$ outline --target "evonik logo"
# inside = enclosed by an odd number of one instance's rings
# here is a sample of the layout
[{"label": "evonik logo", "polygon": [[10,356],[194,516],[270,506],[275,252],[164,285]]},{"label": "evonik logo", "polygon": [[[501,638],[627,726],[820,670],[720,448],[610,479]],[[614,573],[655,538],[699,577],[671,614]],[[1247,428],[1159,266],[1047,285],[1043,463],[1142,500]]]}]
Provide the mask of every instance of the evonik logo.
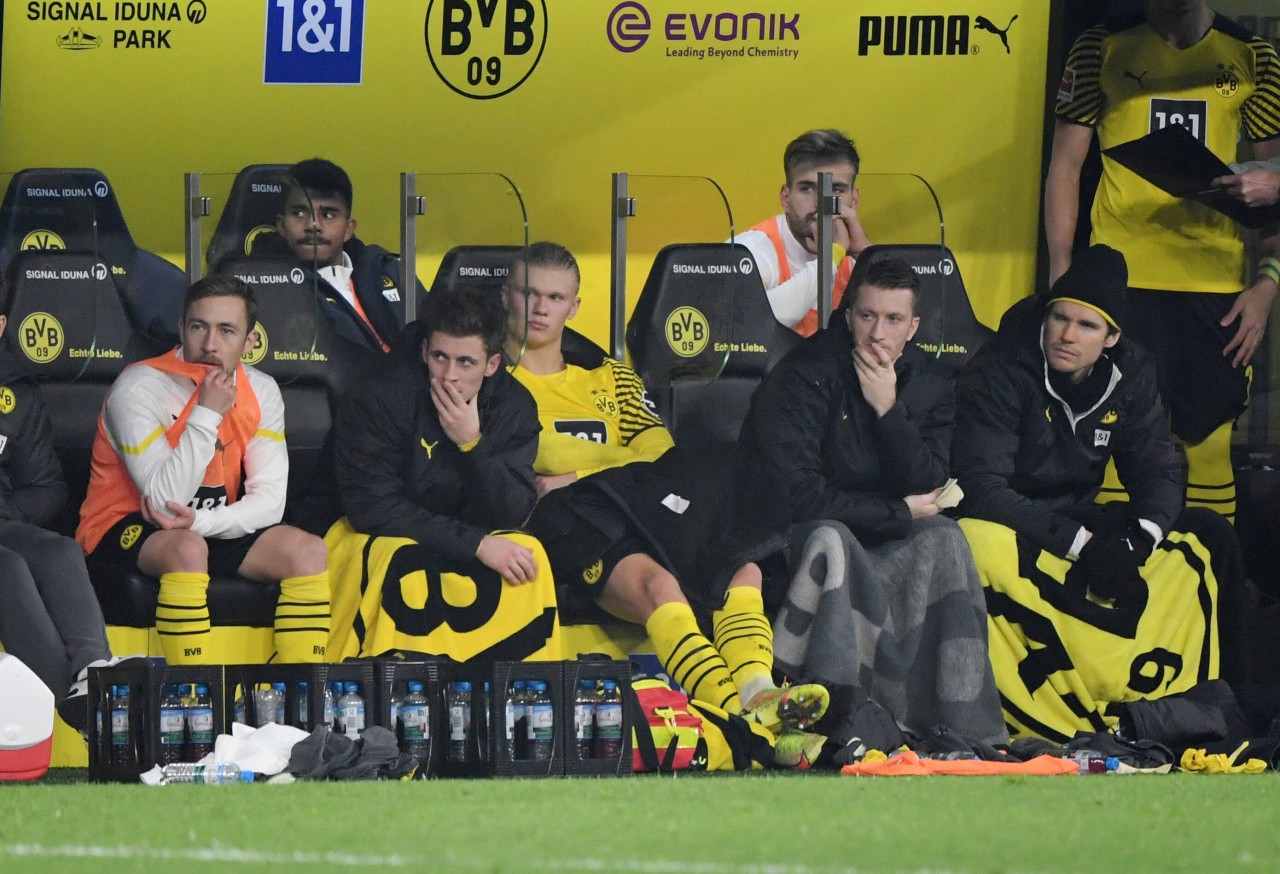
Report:
[{"label": "evonik logo", "polygon": [[920,15],[861,16],[859,22],[858,56],[865,56],[876,50],[884,56],[951,56],[980,54],[980,44],[970,41],[971,30],[982,31],[997,37],[1007,54],[1012,53],[1008,34],[1018,16],[1014,15],[1002,29],[986,16],[926,14]]},{"label": "evonik logo", "polygon": [[[775,13],[721,11],[704,13],[670,12],[661,19],[661,33],[668,43],[735,42],[745,43],[753,41],[776,42],[799,41],[799,12]],[[625,0],[612,9],[606,22],[606,34],[609,41],[618,52],[631,53],[643,48],[652,34],[653,20],[645,6],[635,0]]]}]

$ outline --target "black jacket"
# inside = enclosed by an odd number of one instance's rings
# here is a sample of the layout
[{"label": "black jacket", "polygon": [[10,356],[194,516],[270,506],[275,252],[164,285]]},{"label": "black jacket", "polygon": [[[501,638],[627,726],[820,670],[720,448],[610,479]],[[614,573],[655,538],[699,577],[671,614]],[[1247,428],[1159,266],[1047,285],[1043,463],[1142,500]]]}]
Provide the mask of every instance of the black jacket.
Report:
[{"label": "black jacket", "polygon": [[[394,347],[403,327],[404,297],[406,293],[401,280],[401,264],[398,256],[379,246],[365,243],[354,237],[342,246],[353,264],[352,280],[357,298],[377,333],[376,337],[354,308],[326,282],[317,278],[317,287],[322,293],[322,308],[340,336],[378,352],[383,352],[380,340]],[[285,240],[276,233],[266,233],[255,239],[252,251],[253,256],[286,258],[297,260]],[[422,285],[415,280],[414,294],[423,294]]]},{"label": "black jacket", "polygon": [[1148,519],[1167,534],[1182,508],[1183,479],[1158,392],[1156,368],[1146,351],[1122,337],[1094,366],[1095,379],[1109,379],[1109,386],[1092,408],[1077,412],[1049,385],[1040,337],[1045,305],[1043,298],[1031,297],[1018,302],[1004,315],[998,332],[960,372],[957,382],[957,419],[952,452],[953,469],[965,494],[959,514],[1001,523],[1031,538],[1039,547],[1065,557],[1084,519],[1090,518],[1108,460],[1114,456],[1120,478],[1130,497],[1128,517]]},{"label": "black jacket", "polygon": [[7,341],[0,342],[0,519],[20,521],[43,527],[52,521],[67,500],[67,489],[61,466],[54,451],[51,421],[38,386],[23,373]]},{"label": "black jacket", "polygon": [[354,529],[367,534],[410,538],[453,561],[473,560],[481,539],[491,531],[521,527],[537,500],[533,467],[540,429],[535,402],[526,389],[502,368],[483,382],[478,398],[482,437],[472,449],[463,453],[443,432],[430,393],[427,372],[422,360],[398,355],[387,357],[386,366],[347,395],[335,419],[335,476],[343,508]]},{"label": "black jacket", "polygon": [[897,363],[897,403],[881,418],[865,399],[852,364],[853,339],[842,312],[834,313],[828,328],[801,342],[770,372],[755,394],[740,437],[772,464],[787,481],[792,522],[831,519],[843,522],[861,541],[878,542],[904,537],[910,531],[911,515],[903,497],[928,492],[946,483],[954,412],[954,400],[949,373],[923,351],[909,343]]}]

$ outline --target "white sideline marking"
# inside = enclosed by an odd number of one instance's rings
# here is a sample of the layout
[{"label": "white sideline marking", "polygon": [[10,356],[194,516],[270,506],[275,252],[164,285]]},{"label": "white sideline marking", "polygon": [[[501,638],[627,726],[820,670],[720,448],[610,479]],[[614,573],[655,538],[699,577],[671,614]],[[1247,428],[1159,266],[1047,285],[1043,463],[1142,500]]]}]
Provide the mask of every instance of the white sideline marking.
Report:
[{"label": "white sideline marking", "polygon": [[[0,845],[0,856],[36,858],[70,858],[227,863],[232,862],[271,865],[415,867],[445,864],[454,868],[492,869],[493,861],[473,857],[461,858],[448,853],[441,856],[376,855],[333,852],[266,852],[217,846],[175,849],[121,846],[44,845],[36,843]],[[831,868],[783,863],[732,864],[728,863],[652,860],[582,858],[578,859],[548,860],[529,859],[522,863],[527,868],[555,872],[628,872],[632,874],[859,874],[859,869],[850,867]],[[948,870],[920,869],[900,874],[956,874]]]}]

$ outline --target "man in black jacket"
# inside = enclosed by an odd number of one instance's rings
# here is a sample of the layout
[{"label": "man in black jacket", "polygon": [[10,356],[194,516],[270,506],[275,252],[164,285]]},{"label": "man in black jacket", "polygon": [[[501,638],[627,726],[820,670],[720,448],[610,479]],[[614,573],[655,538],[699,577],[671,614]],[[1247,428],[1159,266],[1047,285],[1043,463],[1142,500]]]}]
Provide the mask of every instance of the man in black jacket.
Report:
[{"label": "man in black jacket", "polygon": [[[66,722],[83,731],[86,725],[87,667],[114,664],[106,636],[104,618],[86,570],[83,552],[74,540],[46,529],[66,501],[67,489],[54,449],[51,423],[38,386],[22,374],[7,342],[0,342],[0,641],[7,652],[21,660],[49,687]],[[8,318],[0,314],[0,337],[4,332]],[[0,305],[5,295],[0,279]]]},{"label": "man in black jacket", "polygon": [[[957,424],[951,457],[965,496],[959,510],[984,583],[989,616],[990,652],[1007,720],[1014,732],[1064,740],[1078,730],[1099,731],[1115,725],[1108,704],[1181,692],[1203,680],[1240,674],[1243,641],[1239,550],[1229,524],[1209,510],[1182,508],[1183,482],[1150,356],[1123,336],[1127,272],[1122,254],[1101,244],[1079,253],[1046,298],[1020,300],[1004,316],[998,334],[962,371],[957,384]],[[1111,458],[1130,497],[1129,502],[1094,503]]]},{"label": "man in black jacket", "polygon": [[[533,538],[497,533],[521,526],[537,499],[533,466],[540,428],[535,403],[527,391],[500,366],[507,317],[497,294],[467,287],[430,294],[421,320],[406,331],[405,355],[388,357],[386,368],[350,392],[335,418],[335,472],[346,522],[339,522],[326,538],[332,549],[355,533],[373,536],[377,548],[359,557],[366,538],[356,538],[357,566],[340,574],[334,583],[336,656],[375,655],[391,648],[441,652],[461,659],[492,648],[495,655],[507,638],[524,630],[540,644],[523,651],[506,650],[505,657],[526,658],[552,637],[559,648],[553,589],[545,557]],[[471,643],[428,638],[435,631],[471,635]],[[509,592],[538,582],[539,596]],[[425,574],[425,590],[407,577]],[[472,593],[464,599],[454,592],[468,587]]]},{"label": "man in black jacket", "polygon": [[781,670],[863,688],[902,723],[920,732],[941,721],[966,735],[1000,742],[1005,737],[985,646],[985,620],[980,583],[962,533],[953,521],[939,516],[939,499],[946,481],[955,406],[950,375],[911,341],[918,327],[919,278],[910,265],[898,258],[860,259],[849,280],[849,292],[824,329],[794,348],[768,375],[755,395],[741,437],[774,467],[786,483],[790,517],[803,544],[775,628],[775,660]]},{"label": "man in black jacket", "polygon": [[281,211],[276,220],[276,234],[265,234],[254,241],[253,256],[294,256],[319,275],[323,310],[342,337],[379,352],[388,352],[403,326],[403,294],[423,292],[419,282],[412,291],[403,288],[401,265],[398,256],[377,245],[367,244],[355,236],[356,222],[352,217],[353,186],[345,170],[328,160],[313,158],[294,164],[288,172]]}]

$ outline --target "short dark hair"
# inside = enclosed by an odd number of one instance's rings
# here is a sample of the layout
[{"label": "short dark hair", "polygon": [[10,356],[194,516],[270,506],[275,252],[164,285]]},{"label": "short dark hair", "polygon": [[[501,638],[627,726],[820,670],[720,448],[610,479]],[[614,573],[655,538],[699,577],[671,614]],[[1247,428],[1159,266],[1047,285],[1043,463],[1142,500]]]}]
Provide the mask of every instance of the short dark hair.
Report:
[{"label": "short dark hair", "polygon": [[353,188],[348,174],[341,167],[329,160],[318,158],[312,158],[296,163],[289,169],[285,195],[287,199],[290,190],[300,189],[309,194],[340,199],[350,215],[353,201]]},{"label": "short dark hair", "polygon": [[878,258],[863,257],[858,259],[851,273],[841,305],[841,309],[849,309],[855,304],[862,286],[869,286],[887,289],[909,289],[912,294],[913,315],[918,306],[921,287],[919,276],[913,267],[903,259],[887,256]]},{"label": "short dark hair", "polygon": [[252,286],[235,276],[220,274],[211,274],[191,285],[184,298],[182,314],[184,322],[191,307],[195,302],[204,298],[225,296],[241,298],[244,302],[247,318],[247,330],[253,331],[258,319],[258,306]]},{"label": "short dark hair", "polygon": [[431,292],[426,297],[421,316],[424,329],[424,338],[429,341],[432,335],[438,332],[455,337],[478,336],[482,341],[488,356],[500,353],[507,334],[507,320],[506,311],[497,289],[466,285],[461,285],[450,288],[446,287]]},{"label": "short dark hair", "polygon": [[840,131],[832,129],[818,129],[805,132],[788,144],[784,153],[784,177],[787,183],[791,184],[793,171],[799,166],[841,161],[851,164],[856,178],[860,168],[860,157],[852,140]]},{"label": "short dark hair", "polygon": [[548,241],[539,241],[526,246],[517,253],[511,261],[510,270],[514,270],[517,265],[524,266],[526,270],[532,267],[545,267],[563,269],[571,271],[577,282],[581,284],[581,275],[579,266],[575,258],[567,248],[557,243]]}]

